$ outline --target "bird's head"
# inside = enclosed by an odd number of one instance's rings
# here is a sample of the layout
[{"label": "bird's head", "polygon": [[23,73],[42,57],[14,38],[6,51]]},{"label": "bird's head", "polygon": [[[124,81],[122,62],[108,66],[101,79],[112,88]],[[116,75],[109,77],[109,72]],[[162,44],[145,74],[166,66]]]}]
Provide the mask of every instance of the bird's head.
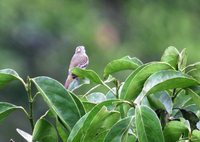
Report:
[{"label": "bird's head", "polygon": [[77,48],[76,46],[76,50],[75,53],[85,53],[85,47],[83,46],[78,46]]}]

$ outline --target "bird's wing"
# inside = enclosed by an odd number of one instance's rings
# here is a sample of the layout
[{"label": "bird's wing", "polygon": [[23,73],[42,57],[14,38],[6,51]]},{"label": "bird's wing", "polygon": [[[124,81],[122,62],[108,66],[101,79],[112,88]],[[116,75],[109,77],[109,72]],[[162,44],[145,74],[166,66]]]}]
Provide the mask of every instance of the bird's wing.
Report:
[{"label": "bird's wing", "polygon": [[78,54],[75,54],[72,58],[70,63],[69,70],[69,71],[75,67],[86,68],[89,62],[88,57],[86,54],[80,54],[82,55]]}]

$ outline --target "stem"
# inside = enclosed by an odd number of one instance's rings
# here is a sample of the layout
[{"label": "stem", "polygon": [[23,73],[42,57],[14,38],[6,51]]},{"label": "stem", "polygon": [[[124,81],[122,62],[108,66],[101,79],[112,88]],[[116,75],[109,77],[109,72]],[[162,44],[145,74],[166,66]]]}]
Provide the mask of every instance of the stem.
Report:
[{"label": "stem", "polygon": [[32,132],[34,128],[33,113],[33,101],[31,87],[31,80],[28,76],[27,81],[27,89],[29,104],[29,111],[28,115],[29,121],[29,123],[30,121]]},{"label": "stem", "polygon": [[174,89],[173,90],[172,97],[172,101],[176,98],[177,94],[176,92],[176,88]]},{"label": "stem", "polygon": [[134,107],[135,108],[134,104],[128,101],[122,100],[124,101],[120,103],[116,106],[118,106],[124,103],[129,105],[130,107]]},{"label": "stem", "polygon": [[118,100],[119,96],[119,92],[120,86],[121,86],[119,81],[117,80],[115,81],[116,91],[116,97]]}]

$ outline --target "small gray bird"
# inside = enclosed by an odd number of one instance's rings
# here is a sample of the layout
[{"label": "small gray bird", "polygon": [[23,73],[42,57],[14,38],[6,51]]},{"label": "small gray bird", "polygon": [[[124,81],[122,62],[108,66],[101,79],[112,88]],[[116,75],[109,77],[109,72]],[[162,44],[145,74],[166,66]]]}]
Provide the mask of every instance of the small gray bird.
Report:
[{"label": "small gray bird", "polygon": [[74,74],[72,74],[71,70],[76,67],[78,67],[84,69],[86,68],[89,63],[89,59],[86,53],[85,47],[83,46],[79,46],[77,47],[76,48],[75,53],[72,58],[69,66],[68,72],[68,76],[65,83],[65,88],[68,89],[69,87],[69,86],[73,80],[77,78],[78,77]]}]

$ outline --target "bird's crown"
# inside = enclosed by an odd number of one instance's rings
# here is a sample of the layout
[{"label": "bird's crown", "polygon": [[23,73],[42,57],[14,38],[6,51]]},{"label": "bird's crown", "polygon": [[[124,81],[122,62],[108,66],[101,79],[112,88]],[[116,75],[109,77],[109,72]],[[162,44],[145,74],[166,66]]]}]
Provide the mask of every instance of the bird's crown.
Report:
[{"label": "bird's crown", "polygon": [[83,46],[79,46],[77,47],[76,48],[75,54],[76,53],[81,53],[85,52],[85,47]]}]

